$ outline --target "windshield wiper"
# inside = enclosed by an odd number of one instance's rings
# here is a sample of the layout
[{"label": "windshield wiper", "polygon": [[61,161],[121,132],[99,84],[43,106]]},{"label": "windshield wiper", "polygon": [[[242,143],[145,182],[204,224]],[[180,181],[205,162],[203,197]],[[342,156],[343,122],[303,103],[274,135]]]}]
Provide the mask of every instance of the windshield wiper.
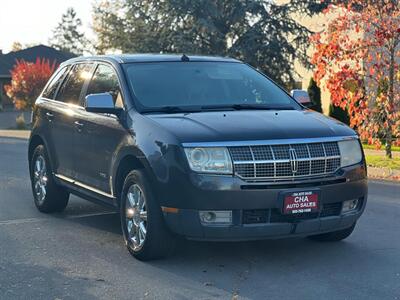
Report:
[{"label": "windshield wiper", "polygon": [[201,106],[202,111],[203,110],[211,110],[216,109],[214,110],[223,109],[244,110],[294,110],[295,108],[291,106],[273,106],[262,104],[229,104],[227,105],[211,105]]},{"label": "windshield wiper", "polygon": [[197,112],[201,110],[193,108],[187,107],[189,108],[184,107],[174,106],[163,106],[159,107],[155,107],[143,109],[141,112],[144,113],[160,112],[167,113],[186,113]]},{"label": "windshield wiper", "polygon": [[143,113],[189,113],[205,111],[210,110],[294,110],[293,106],[273,106],[262,104],[219,104],[215,105],[191,106],[168,106],[152,107],[146,108],[141,111]]}]

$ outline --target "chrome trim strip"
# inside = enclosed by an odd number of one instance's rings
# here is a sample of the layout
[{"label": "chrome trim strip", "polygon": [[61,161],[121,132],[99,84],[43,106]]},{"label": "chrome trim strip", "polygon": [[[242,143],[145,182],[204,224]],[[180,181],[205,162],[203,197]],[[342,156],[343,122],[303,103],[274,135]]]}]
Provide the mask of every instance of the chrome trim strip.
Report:
[{"label": "chrome trim strip", "polygon": [[60,174],[54,174],[57,178],[61,179],[70,183],[74,183],[74,180],[70,178]]},{"label": "chrome trim strip", "polygon": [[276,169],[277,169],[276,167],[275,154],[271,146],[269,146],[269,148],[272,154],[274,166],[274,179],[276,176]]},{"label": "chrome trim strip", "polygon": [[246,146],[254,146],[275,145],[298,144],[307,144],[323,142],[336,142],[344,140],[349,140],[358,139],[358,136],[344,136],[328,137],[312,138],[290,139],[284,139],[262,140],[257,140],[235,141],[206,142],[181,143],[183,147],[223,147]]},{"label": "chrome trim strip", "polygon": [[[324,174],[325,173],[327,173],[327,163],[328,159],[326,153],[326,151],[324,143],[321,144],[324,152],[325,158]],[[340,151],[339,145],[338,147],[339,151]]]},{"label": "chrome trim strip", "polygon": [[112,199],[115,199],[115,197],[111,194],[105,192],[90,186],[80,182],[76,180],[60,174],[54,174],[56,177],[67,182],[75,185],[90,191],[101,195]]},{"label": "chrome trim strip", "polygon": [[[308,153],[308,157],[311,158],[311,154],[310,149],[308,144],[306,144],[307,149]],[[313,173],[312,172],[312,164],[310,160],[309,167],[309,174]]]},{"label": "chrome trim strip", "polygon": [[332,178],[339,177],[333,174],[335,173],[317,173],[319,174],[314,174],[311,176],[306,175],[302,176],[283,176],[278,178],[276,177],[256,177],[258,178],[242,177],[237,175],[237,177],[244,181],[248,183],[269,184],[276,184],[276,185],[288,183],[303,183],[308,182],[314,180],[332,180],[327,178]]},{"label": "chrome trim strip", "polygon": [[[277,163],[286,163],[290,162],[290,159],[280,159],[278,160],[264,160],[246,161],[235,161],[232,163],[237,164],[251,164],[256,163],[254,164],[272,163],[276,162]],[[328,156],[324,157],[320,157],[302,158],[298,158],[297,161],[307,161],[322,160],[331,159],[340,158],[340,156]]]},{"label": "chrome trim strip", "polygon": [[336,170],[331,173],[317,173],[310,175],[293,176],[293,175],[288,176],[270,177],[244,177],[240,175],[235,173],[235,177],[236,176],[241,179],[248,182],[256,182],[260,181],[264,182],[266,180],[271,180],[271,182],[275,182],[286,181],[290,179],[292,180],[296,179],[297,180],[317,178],[322,176],[326,177],[331,176],[340,168],[337,168]]},{"label": "chrome trim strip", "polygon": [[[257,173],[256,162],[253,150],[250,146],[249,148],[250,152],[253,160],[252,159],[253,167],[254,169],[253,174],[255,178],[257,177]],[[234,165],[234,160],[233,163]]]}]

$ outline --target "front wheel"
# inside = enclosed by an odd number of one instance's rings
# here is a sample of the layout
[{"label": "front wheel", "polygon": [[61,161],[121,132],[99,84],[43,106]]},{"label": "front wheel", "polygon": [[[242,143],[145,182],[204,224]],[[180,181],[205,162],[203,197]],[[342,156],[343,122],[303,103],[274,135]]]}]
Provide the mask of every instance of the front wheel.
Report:
[{"label": "front wheel", "polygon": [[354,230],[356,223],[355,223],[350,227],[342,230],[311,236],[307,237],[313,240],[325,242],[331,242],[340,241],[350,236]]},{"label": "front wheel", "polygon": [[135,257],[143,261],[166,257],[172,252],[175,245],[175,237],[170,233],[166,227],[160,207],[152,195],[149,184],[143,171],[139,170],[134,170],[129,173],[126,178],[124,183],[120,201],[120,210],[121,224],[125,242],[130,253]]}]

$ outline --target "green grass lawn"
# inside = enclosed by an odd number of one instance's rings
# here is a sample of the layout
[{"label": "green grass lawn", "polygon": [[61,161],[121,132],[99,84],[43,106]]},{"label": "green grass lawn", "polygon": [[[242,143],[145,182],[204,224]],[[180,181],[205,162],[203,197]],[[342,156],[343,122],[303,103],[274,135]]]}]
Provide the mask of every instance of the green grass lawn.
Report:
[{"label": "green grass lawn", "polygon": [[[378,150],[377,149],[375,145],[374,145],[364,144],[362,145],[364,149]],[[400,151],[400,146],[392,146],[392,151]],[[381,150],[383,150],[384,152],[385,149],[383,145],[380,149]]]},{"label": "green grass lawn", "polygon": [[367,165],[373,167],[386,167],[392,169],[400,170],[400,157],[395,157],[391,159],[388,159],[387,157],[379,155],[366,155],[366,157]]}]

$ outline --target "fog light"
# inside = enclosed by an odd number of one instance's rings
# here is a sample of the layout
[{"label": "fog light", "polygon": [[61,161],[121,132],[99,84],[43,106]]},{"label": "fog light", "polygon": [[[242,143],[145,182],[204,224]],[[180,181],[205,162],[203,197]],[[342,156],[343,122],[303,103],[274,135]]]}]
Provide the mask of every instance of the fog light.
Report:
[{"label": "fog light", "polygon": [[343,202],[342,211],[342,213],[344,213],[352,211],[356,209],[358,205],[358,199],[354,199],[352,200],[348,200]]},{"label": "fog light", "polygon": [[200,219],[203,224],[210,224],[208,225],[215,224],[222,224],[227,225],[232,224],[232,211],[200,211],[199,213]]}]

